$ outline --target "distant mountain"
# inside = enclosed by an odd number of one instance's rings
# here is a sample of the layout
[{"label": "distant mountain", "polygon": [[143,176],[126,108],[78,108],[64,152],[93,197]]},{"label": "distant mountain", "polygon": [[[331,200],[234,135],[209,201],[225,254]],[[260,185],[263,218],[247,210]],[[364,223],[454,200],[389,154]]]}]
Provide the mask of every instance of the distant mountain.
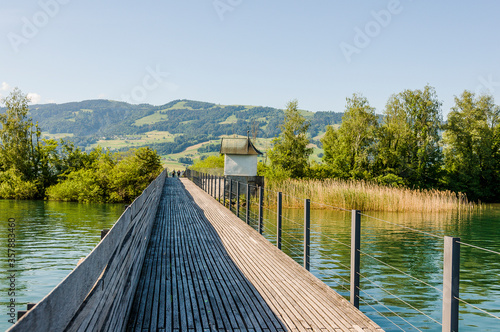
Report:
[{"label": "distant mountain", "polygon": [[[87,100],[87,101],[58,104],[43,104],[30,106],[30,114],[33,119],[38,122],[43,131],[52,134],[58,134],[63,133],[72,134],[71,140],[82,147],[86,147],[100,139],[119,136],[132,135],[138,135],[155,130],[172,133],[177,137],[175,142],[165,143],[156,145],[164,153],[171,153],[174,149],[170,146],[178,146],[184,143],[201,143],[220,136],[231,134],[246,135],[248,131],[258,131],[258,136],[263,138],[276,137],[280,131],[280,124],[284,118],[283,110],[269,107],[234,105],[224,105],[188,100],[175,100],[160,106],[145,104],[135,105],[124,102],[105,100]],[[343,113],[327,112],[315,112],[303,111],[304,116],[311,122],[310,130],[311,138],[325,131],[325,127],[330,124],[340,123]]]}]

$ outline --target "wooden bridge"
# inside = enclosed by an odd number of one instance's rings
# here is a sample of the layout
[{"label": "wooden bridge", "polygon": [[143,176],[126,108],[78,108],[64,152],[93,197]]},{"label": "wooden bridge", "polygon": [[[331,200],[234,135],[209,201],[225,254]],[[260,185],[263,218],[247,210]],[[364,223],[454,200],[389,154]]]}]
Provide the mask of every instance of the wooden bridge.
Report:
[{"label": "wooden bridge", "polygon": [[107,235],[79,266],[48,295],[18,321],[9,331],[256,331],[383,331],[378,326],[346,300],[310,273],[187,179],[165,178],[165,171],[127,209]]}]

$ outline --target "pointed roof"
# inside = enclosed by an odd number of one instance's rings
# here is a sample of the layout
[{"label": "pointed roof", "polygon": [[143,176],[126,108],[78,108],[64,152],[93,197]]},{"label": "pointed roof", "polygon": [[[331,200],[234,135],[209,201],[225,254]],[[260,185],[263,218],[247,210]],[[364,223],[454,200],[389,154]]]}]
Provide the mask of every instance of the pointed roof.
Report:
[{"label": "pointed roof", "polygon": [[251,155],[262,155],[263,153],[258,150],[252,143],[249,138],[221,138],[220,154]]}]

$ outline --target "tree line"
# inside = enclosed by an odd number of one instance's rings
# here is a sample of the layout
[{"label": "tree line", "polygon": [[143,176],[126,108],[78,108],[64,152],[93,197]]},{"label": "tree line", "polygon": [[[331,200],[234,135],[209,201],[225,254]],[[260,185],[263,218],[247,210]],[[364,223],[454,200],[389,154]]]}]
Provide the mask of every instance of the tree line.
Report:
[{"label": "tree line", "polygon": [[271,165],[262,171],[272,179],[297,178],[333,178],[366,180],[392,186],[403,186],[420,189],[449,189],[453,191],[466,193],[470,199],[492,202],[500,199],[500,189],[497,184],[500,179],[500,107],[495,104],[491,95],[478,95],[466,90],[456,98],[445,122],[442,118],[442,106],[433,87],[426,86],[422,89],[406,90],[390,96],[382,116],[377,115],[365,97],[356,93],[346,100],[346,106],[340,127],[328,126],[325,135],[321,140],[324,151],[323,163],[309,163],[309,157],[312,151],[307,133],[309,124],[299,113],[296,101],[289,102],[280,134],[274,141],[274,146],[268,153]]},{"label": "tree line", "polygon": [[111,153],[98,147],[88,152],[83,151],[72,143],[65,140],[41,139],[41,128],[28,117],[28,107],[29,99],[17,87],[8,97],[2,100],[6,107],[6,112],[0,116],[0,198],[19,199],[40,199],[44,198],[69,201],[90,202],[130,202],[144,190],[149,183],[162,171],[159,154],[147,147],[120,153]]}]

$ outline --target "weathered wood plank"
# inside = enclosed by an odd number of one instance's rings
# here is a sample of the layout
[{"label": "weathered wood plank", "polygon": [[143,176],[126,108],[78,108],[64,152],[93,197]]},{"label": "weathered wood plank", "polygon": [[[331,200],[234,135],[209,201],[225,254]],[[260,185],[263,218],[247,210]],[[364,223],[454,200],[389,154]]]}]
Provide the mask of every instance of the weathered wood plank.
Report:
[{"label": "weathered wood plank", "polygon": [[[153,181],[145,192],[131,204],[118,220],[101,242],[94,249],[67,277],[19,321],[7,331],[52,331],[75,330],[85,327],[85,322],[89,323],[88,316],[92,317],[103,297],[109,298],[109,294],[105,291],[108,287],[109,280],[119,280],[112,277],[117,271],[111,271],[112,260],[121,256],[121,244],[130,240],[124,241],[129,236],[135,237],[135,232],[129,233],[128,231],[133,228],[134,216],[142,209],[137,209],[137,205],[141,205],[148,200],[151,204],[150,209],[156,209],[155,203],[159,198],[159,189],[163,187],[165,176],[164,171],[157,179]],[[110,310],[114,308],[114,304],[108,304],[103,313],[103,319],[99,319],[101,330],[106,331],[106,317]],[[119,309],[115,317],[122,317],[122,326],[128,315],[128,306],[115,306]],[[123,263],[114,265],[122,272],[127,270]],[[130,280],[131,287],[135,287],[137,283],[134,278]],[[123,294],[123,290],[116,290],[114,294]],[[126,284],[120,280],[119,287]],[[84,324],[80,326],[73,324],[77,322]],[[138,236],[143,235],[137,231]],[[143,254],[139,254],[142,260]]]},{"label": "weathered wood plank", "polygon": [[[306,271],[299,265],[260,236],[252,229],[241,222],[220,205],[215,205],[210,197],[186,181],[186,188],[193,193],[195,200],[220,235],[224,244],[233,259],[245,274],[259,290],[271,307],[275,306],[275,312],[281,312],[280,317],[292,316],[296,324],[300,324],[296,328],[314,328],[314,321],[323,324],[319,329],[323,328],[331,330],[336,327],[342,330],[350,330],[355,326],[359,326],[366,330],[381,330],[380,328],[360,312],[356,310],[344,299],[319,280]],[[295,315],[307,320],[312,320],[310,327],[304,326],[304,322]],[[288,327],[294,329],[293,325]]]},{"label": "weathered wood plank", "polygon": [[[160,301],[142,301],[144,289],[153,291],[155,287],[138,288],[134,304],[159,306],[159,314],[165,313],[165,331],[312,331],[352,331],[357,325],[367,331],[381,331],[381,329],[339,295],[271,244],[251,228],[208,195],[186,180],[170,179],[165,183],[167,196],[163,197],[160,205],[163,212],[157,216],[155,231],[166,229],[156,237],[152,236],[151,241],[161,241],[163,250],[159,252],[155,243],[149,243],[149,253],[159,255],[155,264],[162,267],[161,277],[165,282],[164,297],[160,297]],[[157,286],[158,281],[150,279],[143,268],[140,284],[144,278]],[[130,331],[135,330],[133,312],[127,325]],[[143,325],[142,329],[152,329],[153,325]],[[145,265],[154,263],[145,260]]]}]

